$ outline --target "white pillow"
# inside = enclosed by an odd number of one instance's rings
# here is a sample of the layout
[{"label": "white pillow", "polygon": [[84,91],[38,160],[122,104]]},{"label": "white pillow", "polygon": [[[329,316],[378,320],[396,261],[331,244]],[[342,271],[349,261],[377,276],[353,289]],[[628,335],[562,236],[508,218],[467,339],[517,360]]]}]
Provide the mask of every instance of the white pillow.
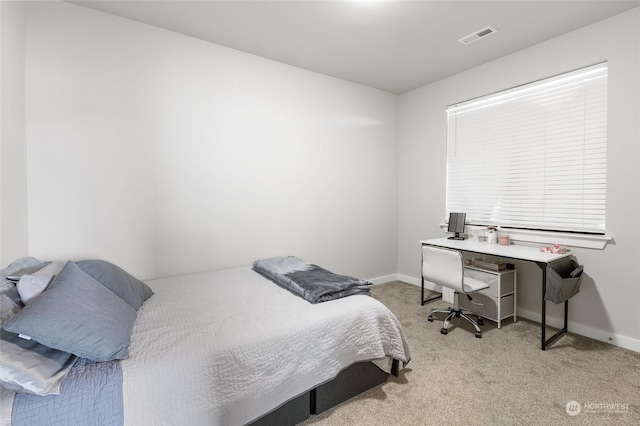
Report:
[{"label": "white pillow", "polygon": [[62,269],[66,262],[64,261],[58,261],[50,263],[35,273],[21,276],[16,286],[21,299],[25,305],[37,297],[44,291],[54,278]]}]

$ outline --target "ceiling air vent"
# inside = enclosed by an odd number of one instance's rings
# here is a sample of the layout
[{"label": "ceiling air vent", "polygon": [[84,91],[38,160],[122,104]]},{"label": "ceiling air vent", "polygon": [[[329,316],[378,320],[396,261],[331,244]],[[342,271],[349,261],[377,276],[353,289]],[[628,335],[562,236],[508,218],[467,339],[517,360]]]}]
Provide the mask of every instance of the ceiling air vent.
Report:
[{"label": "ceiling air vent", "polygon": [[480,39],[490,35],[497,32],[497,30],[490,26],[484,27],[486,28],[481,29],[459,39],[459,42],[465,45],[470,44]]}]

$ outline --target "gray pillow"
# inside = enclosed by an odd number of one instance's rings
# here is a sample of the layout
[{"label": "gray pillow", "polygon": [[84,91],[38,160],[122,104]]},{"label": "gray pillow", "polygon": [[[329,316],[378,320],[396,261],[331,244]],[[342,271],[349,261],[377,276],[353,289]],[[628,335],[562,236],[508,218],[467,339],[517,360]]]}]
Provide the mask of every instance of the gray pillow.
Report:
[{"label": "gray pillow", "polygon": [[7,281],[12,281],[17,282],[20,276],[24,274],[32,273],[46,266],[46,262],[42,262],[36,258],[30,257],[24,257],[16,260],[0,271],[0,275],[2,279],[3,284]]},{"label": "gray pillow", "polygon": [[32,257],[23,257],[13,262],[8,266],[0,271],[0,325],[20,310],[24,305],[20,297],[16,284],[23,275],[36,271],[48,265]]},{"label": "gray pillow", "polygon": [[118,266],[103,260],[83,260],[76,263],[83,271],[101,283],[136,310],[153,294],[153,291],[144,283],[131,275]]},{"label": "gray pillow", "polygon": [[25,274],[21,276],[16,286],[23,304],[27,304],[42,293],[64,266],[66,262],[62,261],[56,261],[47,264],[46,266],[39,270],[30,274]]},{"label": "gray pillow", "polygon": [[83,271],[74,262],[68,262],[45,291],[6,322],[3,328],[7,331],[25,335],[46,346],[96,361],[103,361],[128,358],[128,348],[137,311]]}]

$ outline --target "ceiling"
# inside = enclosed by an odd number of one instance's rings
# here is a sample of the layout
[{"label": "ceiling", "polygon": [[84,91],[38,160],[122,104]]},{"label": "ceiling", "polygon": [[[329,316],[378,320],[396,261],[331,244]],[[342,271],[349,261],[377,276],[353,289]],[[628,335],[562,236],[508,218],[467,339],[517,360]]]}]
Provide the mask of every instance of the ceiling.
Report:
[{"label": "ceiling", "polygon": [[[145,1],[71,1],[76,4],[166,29],[302,68],[398,94],[403,93],[636,7],[640,7],[640,0],[630,1],[515,1],[393,1],[360,0],[330,1]],[[465,46],[457,40],[490,25],[498,32]]]}]

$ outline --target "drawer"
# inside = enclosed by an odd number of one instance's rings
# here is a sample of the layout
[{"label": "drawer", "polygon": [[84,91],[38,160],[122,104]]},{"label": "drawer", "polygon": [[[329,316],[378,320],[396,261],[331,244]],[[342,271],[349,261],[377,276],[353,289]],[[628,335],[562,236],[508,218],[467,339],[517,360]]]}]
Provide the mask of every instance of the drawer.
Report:
[{"label": "drawer", "polygon": [[[514,314],[514,296],[513,294],[500,298],[500,299],[489,297],[478,292],[471,293],[474,301],[483,305],[477,305],[469,301],[466,296],[461,294],[459,299],[461,308],[465,309],[485,318],[495,321],[506,318]],[[500,303],[500,314],[501,318],[498,318],[498,303]]]},{"label": "drawer", "polygon": [[[515,280],[515,270],[496,272],[491,272],[465,267],[464,272],[465,276],[487,283],[490,287],[476,292],[487,296],[496,298],[514,292]],[[497,292],[500,286],[500,294]]]}]

